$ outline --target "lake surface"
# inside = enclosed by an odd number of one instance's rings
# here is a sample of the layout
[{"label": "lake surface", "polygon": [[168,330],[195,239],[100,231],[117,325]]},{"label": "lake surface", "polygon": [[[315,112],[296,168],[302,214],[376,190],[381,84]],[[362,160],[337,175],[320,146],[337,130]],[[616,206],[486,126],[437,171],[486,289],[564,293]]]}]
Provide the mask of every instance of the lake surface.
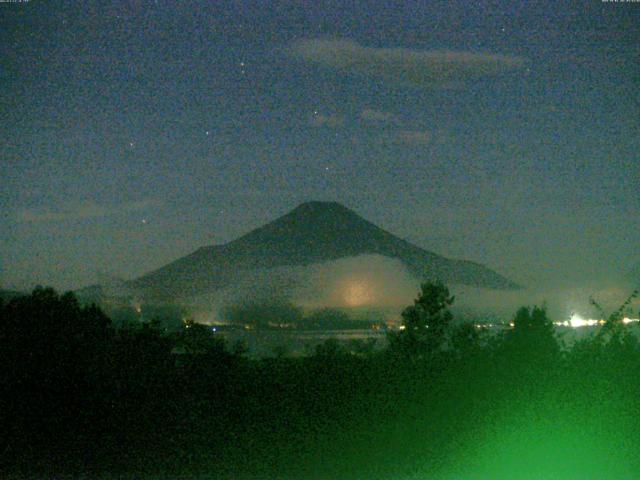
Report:
[{"label": "lake surface", "polygon": [[[383,329],[378,330],[368,329],[336,330],[306,331],[289,329],[257,330],[243,330],[238,329],[218,333],[227,339],[231,345],[238,341],[244,342],[249,350],[247,355],[254,357],[273,356],[279,349],[283,354],[296,356],[313,354],[316,347],[329,339],[336,339],[347,347],[352,340],[375,341],[375,349],[381,349],[387,346],[387,330]],[[576,341],[596,334],[601,327],[592,325],[574,327],[562,325],[556,327],[556,332],[558,339],[565,347],[569,347]],[[490,335],[495,335],[508,330],[510,326],[499,324],[480,327]],[[630,331],[640,336],[637,320],[630,327]]]}]

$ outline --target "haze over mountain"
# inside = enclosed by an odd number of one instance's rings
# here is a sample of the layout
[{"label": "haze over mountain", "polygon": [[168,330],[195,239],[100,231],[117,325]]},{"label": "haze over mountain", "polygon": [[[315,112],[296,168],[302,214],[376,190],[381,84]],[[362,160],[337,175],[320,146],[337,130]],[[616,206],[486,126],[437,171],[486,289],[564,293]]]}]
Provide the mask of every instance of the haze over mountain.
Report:
[{"label": "haze over mountain", "polygon": [[397,259],[419,280],[438,279],[448,284],[458,284],[491,289],[518,289],[518,285],[483,265],[465,260],[449,259],[421,248],[395,236],[361,217],[350,209],[336,202],[308,202],[300,205],[287,214],[232,241],[222,245],[203,247],[188,255],[130,282],[129,286],[146,297],[178,298],[202,294],[224,288],[240,276],[254,271],[289,266],[303,266],[362,255],[377,255]]}]

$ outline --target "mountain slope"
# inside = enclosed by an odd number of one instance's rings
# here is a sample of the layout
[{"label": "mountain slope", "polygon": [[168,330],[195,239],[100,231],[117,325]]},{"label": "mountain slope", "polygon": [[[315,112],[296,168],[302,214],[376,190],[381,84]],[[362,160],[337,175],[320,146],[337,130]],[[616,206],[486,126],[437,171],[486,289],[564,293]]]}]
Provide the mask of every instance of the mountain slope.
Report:
[{"label": "mountain slope", "polygon": [[148,293],[165,296],[185,296],[208,292],[225,286],[238,274],[257,269],[306,265],[364,254],[376,254],[398,259],[419,279],[439,279],[446,283],[501,289],[519,288],[516,284],[482,265],[469,261],[449,259],[425,250],[395,236],[364,219],[351,210],[335,202],[308,202],[300,205],[287,214],[224,245],[204,247],[159,269],[130,282],[130,286]]}]

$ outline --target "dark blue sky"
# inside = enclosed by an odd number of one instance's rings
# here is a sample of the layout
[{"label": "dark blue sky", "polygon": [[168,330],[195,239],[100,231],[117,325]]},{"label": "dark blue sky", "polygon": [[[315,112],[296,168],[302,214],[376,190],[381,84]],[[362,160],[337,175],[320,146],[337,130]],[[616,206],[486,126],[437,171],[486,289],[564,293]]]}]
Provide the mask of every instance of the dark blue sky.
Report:
[{"label": "dark blue sky", "polygon": [[203,245],[228,241],[310,199],[338,200],[388,230],[436,252],[482,262],[524,284],[618,283],[633,264],[640,262],[640,137],[640,3],[567,2],[360,2],[349,8],[342,2],[229,2],[121,1],[45,2],[33,0],[25,3],[0,3],[0,207],[0,286],[25,288],[39,282],[69,289],[98,281],[100,273],[130,278],[160,266]]}]

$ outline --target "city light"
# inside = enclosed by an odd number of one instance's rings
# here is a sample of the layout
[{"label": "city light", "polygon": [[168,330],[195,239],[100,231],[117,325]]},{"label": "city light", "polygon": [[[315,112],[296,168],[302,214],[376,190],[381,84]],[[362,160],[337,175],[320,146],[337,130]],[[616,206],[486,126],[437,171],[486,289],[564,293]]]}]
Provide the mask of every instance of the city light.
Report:
[{"label": "city light", "polygon": [[598,320],[590,319],[584,319],[580,316],[576,314],[573,314],[569,321],[569,325],[573,328],[577,328],[587,326],[596,326],[599,322]]},{"label": "city light", "polygon": [[[554,326],[562,327],[579,328],[586,327],[601,326],[605,324],[607,320],[601,319],[586,319],[577,314],[573,314],[569,320],[563,321],[554,322]],[[626,325],[631,323],[635,323],[640,321],[640,319],[636,318],[630,318],[626,317],[622,319],[622,323]]]}]

